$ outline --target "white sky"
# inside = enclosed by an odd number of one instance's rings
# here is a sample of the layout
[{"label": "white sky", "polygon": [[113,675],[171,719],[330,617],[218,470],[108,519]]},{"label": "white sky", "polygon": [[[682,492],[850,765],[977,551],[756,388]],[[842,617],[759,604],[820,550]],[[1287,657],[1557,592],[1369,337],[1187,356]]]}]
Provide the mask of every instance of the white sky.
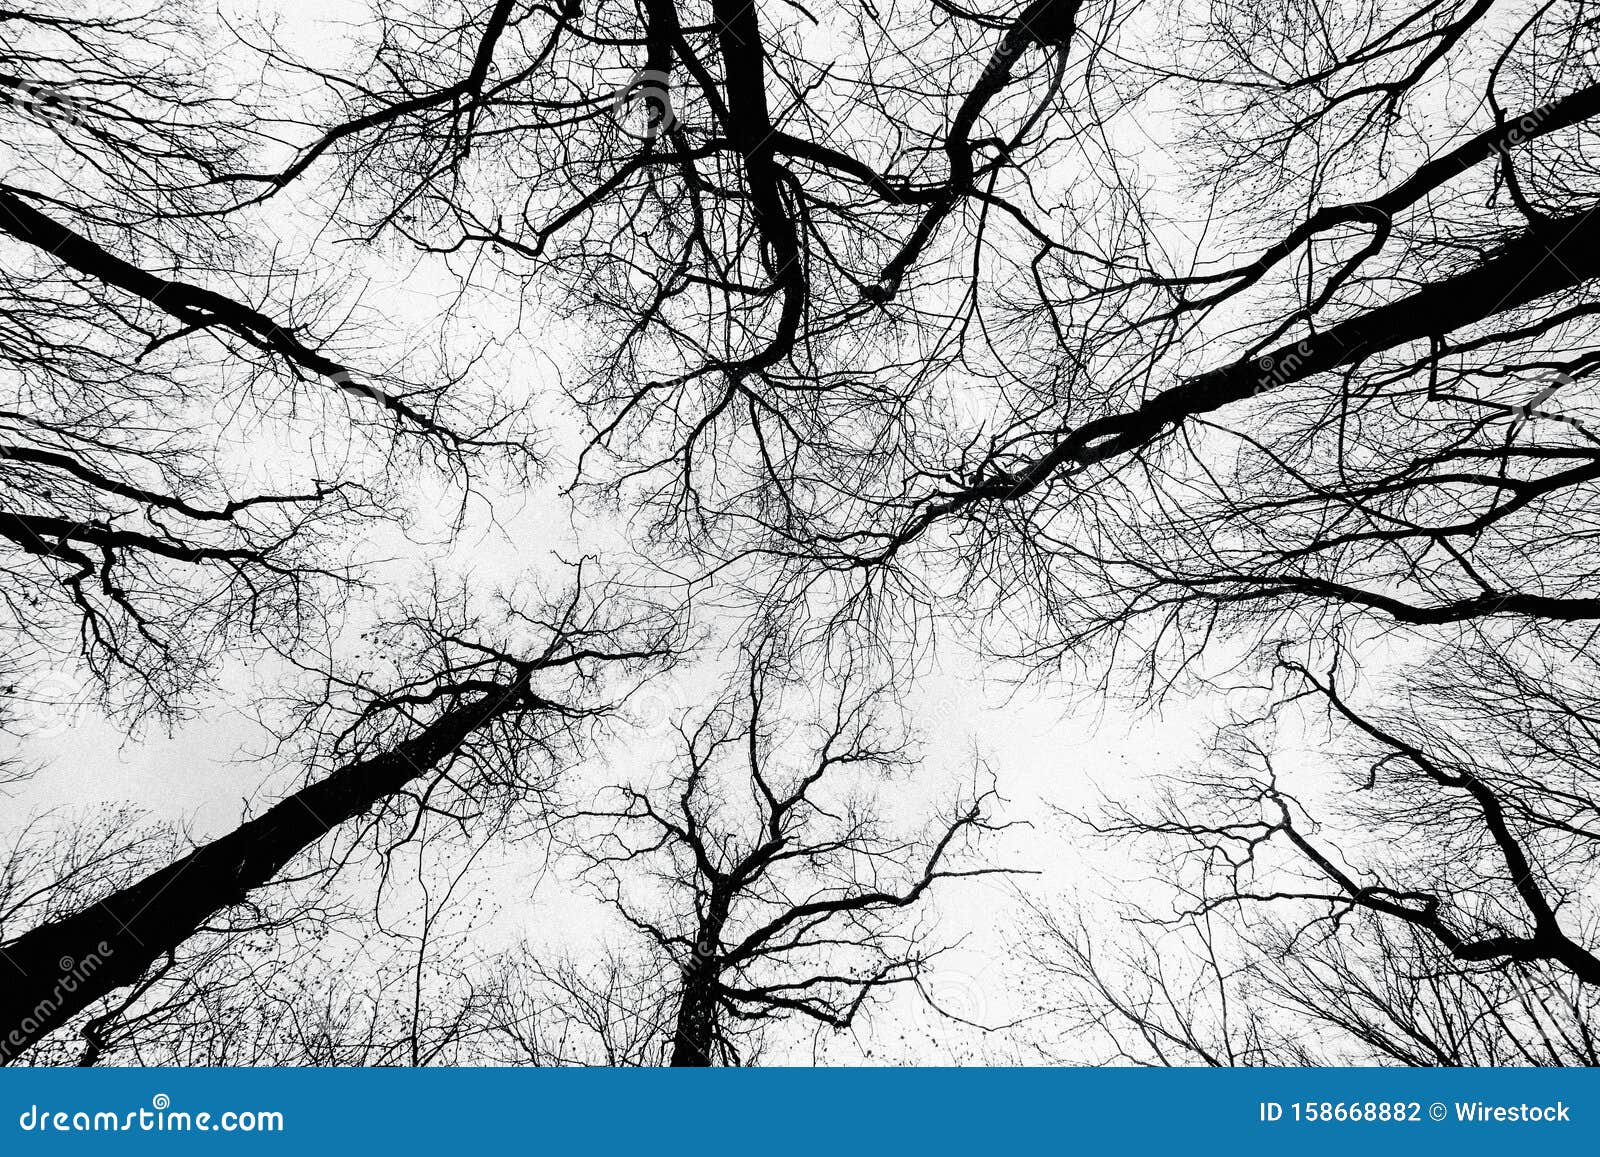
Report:
[{"label": "white sky", "polygon": [[[925,776],[955,785],[966,782],[974,749],[997,774],[1007,805],[1000,818],[1032,820],[1033,827],[1013,829],[991,847],[993,862],[1039,872],[1019,882],[1034,897],[1091,900],[1131,872],[1122,860],[1090,842],[1050,810],[1091,808],[1101,787],[1125,797],[1129,786],[1149,775],[1176,771],[1196,759],[1223,704],[1202,697],[1154,716],[1112,703],[1097,711],[1070,708],[1064,689],[1042,678],[1015,692],[995,680],[991,664],[952,638],[908,705],[926,738]],[[86,704],[73,674],[59,671],[34,686],[33,730],[26,752],[42,769],[4,804],[7,827],[42,809],[132,802],[204,839],[238,823],[246,800],[263,803],[262,790],[291,783],[299,770],[252,757],[267,743],[251,712],[284,671],[235,658],[222,668],[218,692],[195,699],[192,717],[169,732],[151,727],[133,736]],[[572,448],[569,443],[549,476],[526,494],[491,488],[494,520],[475,512],[465,535],[444,547],[415,548],[385,531],[363,546],[401,557],[383,568],[379,602],[415,580],[429,562],[469,572],[486,587],[529,573],[552,574],[552,557],[618,541],[618,528],[591,517],[575,527],[558,492]],[[1029,1013],[1030,976],[1011,948],[1023,931],[1010,884],[956,881],[937,895],[937,938],[963,945],[941,960],[928,982],[941,1003],[979,1022],[1000,1023]],[[484,944],[511,944],[520,938],[581,952],[609,927],[591,900],[554,875],[540,873],[537,849],[519,866],[516,851],[501,849],[479,864],[480,894],[491,896],[499,911],[480,932]],[[1029,1060],[1014,1040],[964,1031],[901,999],[848,1038],[828,1038],[815,1056],[829,1064]],[[507,344],[500,354],[509,388],[544,396],[565,356],[558,332],[524,314],[520,329],[501,315],[476,318]],[[381,300],[390,324],[404,330],[408,315],[424,324],[449,284],[431,282],[429,271],[398,273],[383,268],[380,254],[359,257],[370,299]],[[299,50],[331,62],[343,55],[327,22],[363,9],[348,0],[282,0],[280,32]],[[657,724],[622,735],[599,763],[574,773],[593,783],[671,759],[666,732]],[[695,692],[664,685],[649,691],[635,709],[653,720],[696,702]],[[769,1060],[810,1061],[812,1040],[802,1025],[774,1032]],[[421,524],[448,499],[440,480],[421,473],[406,486]],[[272,468],[273,450],[245,444],[237,448],[245,474]],[[285,245],[300,245],[291,208],[278,218]],[[557,426],[556,444],[572,432]]]}]

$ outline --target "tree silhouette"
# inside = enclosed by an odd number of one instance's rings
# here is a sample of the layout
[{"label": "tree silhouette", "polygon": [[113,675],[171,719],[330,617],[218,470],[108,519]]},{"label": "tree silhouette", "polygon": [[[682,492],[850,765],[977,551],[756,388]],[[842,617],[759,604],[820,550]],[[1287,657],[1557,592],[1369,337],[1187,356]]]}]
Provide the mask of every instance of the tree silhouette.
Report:
[{"label": "tree silhouette", "polygon": [[[983,794],[911,837],[882,835],[883,810],[817,803],[844,780],[900,773],[903,748],[866,722],[909,702],[946,644],[972,649],[976,683],[1028,682],[1071,701],[1164,703],[1272,683],[1271,702],[1222,726],[1215,751],[1147,809],[1119,784],[1091,826],[1165,852],[1172,911],[1135,903],[1127,922],[1088,939],[1056,897],[1030,895],[1049,934],[1031,948],[1074,1021],[1108,1028],[1118,1058],[1275,1063],[1332,1054],[1408,1063],[1582,1060],[1599,966],[1584,879],[1592,862],[1597,423],[1596,14],[1592,0],[1241,4],[1016,0],[997,6],[646,0],[586,5],[516,0],[382,3],[335,41],[317,21],[228,23],[142,0],[48,1],[0,18],[0,634],[6,645],[0,719],[12,731],[40,680],[68,672],[132,738],[245,702],[266,742],[261,799],[233,832],[124,856],[86,829],[17,859],[18,892],[0,946],[23,980],[0,1001],[7,1060],[71,1022],[98,1060],[144,1045],[168,1055],[641,1061],[665,1002],[674,1061],[750,1059],[746,1028],[790,1019],[839,1028],[885,986],[913,987],[926,957],[893,916],[917,906],[954,854],[991,823]],[[261,893],[307,898],[370,846],[380,864],[425,838],[470,859],[513,813],[523,842],[604,891],[649,946],[583,973],[593,945],[492,956],[441,986],[424,1017],[422,950],[376,967],[414,979],[410,1019],[314,984],[279,1002],[293,1042],[203,1042],[185,1010],[251,990],[232,978]],[[796,671],[836,693],[807,757],[774,751]],[[684,722],[674,763],[628,726],[628,697],[646,680]],[[574,593],[526,596],[566,556],[584,556]],[[596,794],[621,759],[674,774]],[[682,709],[739,654],[739,689]],[[23,749],[1,762],[7,783],[53,770]]]}]

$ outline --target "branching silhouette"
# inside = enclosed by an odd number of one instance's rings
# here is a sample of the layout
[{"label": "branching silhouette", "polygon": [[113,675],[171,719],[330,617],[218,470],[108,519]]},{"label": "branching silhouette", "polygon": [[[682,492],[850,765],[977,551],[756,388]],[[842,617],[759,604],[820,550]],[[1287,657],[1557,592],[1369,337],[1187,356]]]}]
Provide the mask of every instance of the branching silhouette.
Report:
[{"label": "branching silhouette", "polygon": [[[1023,954],[1062,987],[1038,998],[1138,1063],[1588,1063],[1600,954],[1592,903],[1600,466],[1600,217],[1595,216],[1600,17],[1593,0],[1375,0],[1367,4],[1014,0],[996,6],[652,0],[385,0],[337,42],[263,17],[232,23],[152,0],[44,1],[0,17],[0,729],[25,745],[0,757],[7,790],[40,767],[24,716],[45,677],[72,678],[130,737],[248,698],[267,807],[215,838],[145,837],[129,818],[26,828],[0,877],[4,1057],[363,1063],[745,1062],[780,1022],[846,1028],[875,997],[912,990],[929,956],[920,919],[935,881],[994,870],[966,845],[996,825],[983,790],[908,834],[874,789],[917,763],[887,723],[947,640],[977,654],[973,678],[1160,704],[1207,688],[1218,665],[1275,698],[1235,720],[1149,811],[1116,786],[1092,826],[1162,855],[1173,911],[1139,901],[1107,928],[1055,897],[1029,895],[1044,934]],[[490,845],[548,864],[556,888],[598,887],[645,948],[571,944],[442,959],[449,903]],[[309,939],[348,903],[395,949],[352,978]],[[672,761],[625,721],[627,697],[648,680],[682,723]],[[524,597],[572,540],[586,560],[574,594]],[[274,1010],[257,1035],[208,1035],[204,1012],[243,1003]],[[743,676],[709,706],[697,693],[734,653]],[[416,926],[395,934],[388,902],[404,876]],[[437,876],[400,870],[419,847],[438,848]],[[791,717],[807,679],[827,695]]]},{"label": "branching silhouette", "polygon": [[[867,1002],[883,988],[915,985],[936,950],[923,946],[918,930],[898,929],[896,915],[915,906],[938,881],[992,875],[1004,869],[960,864],[976,837],[995,830],[992,789],[954,804],[919,837],[897,833],[878,813],[872,780],[906,768],[910,756],[882,717],[881,693],[846,674],[826,690],[823,715],[807,727],[787,724],[797,697],[781,646],[767,640],[744,656],[743,684],[732,698],[681,725],[682,767],[661,790],[621,787],[615,806],[580,809],[571,817],[585,834],[575,846],[612,903],[678,975],[668,1062],[677,1067],[741,1062],[741,1036],[770,1020],[799,1015],[831,1029],[847,1029]],[[664,896],[649,908],[630,899],[629,874],[656,877]]]}]

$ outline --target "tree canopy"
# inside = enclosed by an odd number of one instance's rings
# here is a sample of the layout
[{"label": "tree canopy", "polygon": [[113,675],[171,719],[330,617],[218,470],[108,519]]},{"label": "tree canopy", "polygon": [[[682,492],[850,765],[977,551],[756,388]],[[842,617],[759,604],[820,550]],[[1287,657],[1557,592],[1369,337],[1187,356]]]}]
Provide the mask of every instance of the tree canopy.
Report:
[{"label": "tree canopy", "polygon": [[[1169,1063],[1591,1063],[1600,945],[1596,908],[1600,425],[1599,11],[1587,0],[948,2],[414,0],[202,8],[185,0],[50,1],[0,15],[0,722],[14,737],[0,894],[0,955],[18,972],[0,1004],[0,1057],[25,1063],[747,1063],[926,1004],[986,1056]],[[128,751],[203,732],[228,753],[164,773],[231,811],[192,830],[111,789],[83,808],[67,772],[111,776],[113,756],[41,723],[65,699]],[[1005,722],[975,721],[988,694],[1042,699],[1065,719],[1205,717],[1195,740],[1147,748],[1129,769],[1061,723],[1027,770],[990,756]],[[939,914],[975,887],[996,899],[982,949],[997,961],[993,1017],[950,1008],[930,979],[964,934]],[[954,664],[962,690],[931,708],[929,688]]]}]

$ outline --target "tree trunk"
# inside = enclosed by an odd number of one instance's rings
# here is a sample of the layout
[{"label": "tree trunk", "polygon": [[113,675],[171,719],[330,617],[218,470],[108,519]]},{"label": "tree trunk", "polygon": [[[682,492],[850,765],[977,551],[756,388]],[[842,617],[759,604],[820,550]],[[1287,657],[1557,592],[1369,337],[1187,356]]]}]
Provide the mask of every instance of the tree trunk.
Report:
[{"label": "tree trunk", "polygon": [[720,889],[714,888],[697,933],[695,956],[683,969],[683,986],[674,1032],[670,1067],[707,1067],[713,1065],[712,1055],[716,1034],[716,1007],[717,981],[720,970],[718,955],[721,932],[728,915],[730,900]]},{"label": "tree trunk", "polygon": [[670,1065],[674,1067],[707,1067],[713,1064],[711,1055],[715,1032],[715,977],[708,962],[697,959],[684,973],[684,984],[675,1026]]},{"label": "tree trunk", "polygon": [[346,764],[324,779],[299,790],[250,821],[86,909],[35,928],[0,948],[0,1064],[5,1064],[99,998],[134,982],[160,957],[179,946],[216,913],[244,901],[249,891],[271,882],[284,865],[331,830],[397,792],[440,762],[481,726],[515,708],[522,688],[508,683],[505,692],[448,711],[416,735],[380,755]]}]

